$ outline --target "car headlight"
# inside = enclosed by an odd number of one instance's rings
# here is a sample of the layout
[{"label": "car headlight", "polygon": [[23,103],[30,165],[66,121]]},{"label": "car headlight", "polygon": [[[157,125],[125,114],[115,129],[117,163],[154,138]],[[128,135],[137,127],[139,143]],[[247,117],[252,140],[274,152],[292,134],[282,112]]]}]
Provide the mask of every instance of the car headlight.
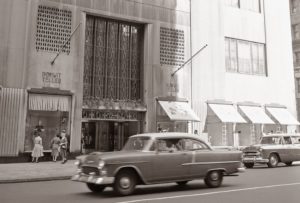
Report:
[{"label": "car headlight", "polygon": [[98,169],[102,169],[104,167],[105,163],[103,160],[100,160],[98,165]]},{"label": "car headlight", "polygon": [[77,166],[80,166],[81,165],[81,161],[79,160],[77,160],[73,163]]}]

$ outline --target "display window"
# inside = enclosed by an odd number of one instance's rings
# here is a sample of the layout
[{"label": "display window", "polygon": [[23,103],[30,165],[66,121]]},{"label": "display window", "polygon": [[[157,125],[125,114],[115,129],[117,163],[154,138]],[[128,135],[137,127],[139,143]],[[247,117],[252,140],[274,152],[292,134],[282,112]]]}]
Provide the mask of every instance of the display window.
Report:
[{"label": "display window", "polygon": [[25,147],[25,151],[32,151],[32,150],[34,146],[34,134],[35,132],[39,133],[42,139],[43,146],[44,150],[51,150],[50,146],[51,140],[54,137],[58,134],[60,134],[61,130],[65,129],[68,135],[69,135],[69,112],[51,111],[29,111],[26,120],[26,124]]},{"label": "display window", "polygon": [[69,96],[60,95],[38,94],[34,94],[30,93],[28,99],[28,109],[26,119],[26,127],[25,136],[24,151],[32,151],[34,146],[34,142],[35,134],[39,134],[41,137],[44,151],[51,150],[51,141],[56,135],[60,134],[62,130],[65,130],[67,134],[67,137],[70,141],[70,117],[71,97]]}]

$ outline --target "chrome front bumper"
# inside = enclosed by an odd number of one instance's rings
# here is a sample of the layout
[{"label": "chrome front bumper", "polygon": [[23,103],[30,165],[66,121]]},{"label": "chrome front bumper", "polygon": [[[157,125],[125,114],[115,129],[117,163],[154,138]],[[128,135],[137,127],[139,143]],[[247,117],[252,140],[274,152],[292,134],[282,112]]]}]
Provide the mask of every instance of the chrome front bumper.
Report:
[{"label": "chrome front bumper", "polygon": [[77,174],[73,176],[72,175],[71,180],[74,181],[89,183],[93,183],[99,185],[107,185],[112,184],[114,183],[114,179],[116,178],[112,177],[108,177],[94,176],[82,174]]},{"label": "chrome front bumper", "polygon": [[237,169],[239,173],[242,173],[246,171],[247,170],[243,167],[241,167]]},{"label": "chrome front bumper", "polygon": [[261,157],[244,157],[242,160],[243,163],[260,163],[265,164],[269,162],[269,160],[267,159],[265,159]]}]

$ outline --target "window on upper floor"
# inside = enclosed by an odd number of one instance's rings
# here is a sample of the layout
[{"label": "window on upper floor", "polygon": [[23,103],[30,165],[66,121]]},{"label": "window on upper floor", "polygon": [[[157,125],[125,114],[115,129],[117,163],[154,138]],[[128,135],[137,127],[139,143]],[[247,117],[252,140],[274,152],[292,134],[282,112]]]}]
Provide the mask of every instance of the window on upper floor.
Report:
[{"label": "window on upper floor", "polygon": [[225,4],[229,6],[230,6],[242,9],[256,12],[260,12],[261,10],[260,4],[260,0],[225,0]]},{"label": "window on upper floor", "polygon": [[293,35],[293,39],[296,40],[300,39],[300,23],[296,24],[292,26]]},{"label": "window on upper floor", "polygon": [[299,9],[299,4],[300,4],[299,0],[290,0],[290,5],[291,13],[296,13]]},{"label": "window on upper floor", "polygon": [[225,0],[225,4],[229,6],[235,7],[239,8],[239,0]]},{"label": "window on upper floor", "polygon": [[295,79],[296,83],[296,89],[297,93],[300,93],[300,78],[297,78]]},{"label": "window on upper floor", "polygon": [[265,48],[265,44],[240,40],[229,38],[225,38],[225,58],[226,70],[229,72],[235,72],[244,74],[261,75],[266,75],[266,69]]},{"label": "window on upper floor", "polygon": [[295,66],[300,66],[300,51],[296,51],[295,53],[294,51],[294,62]]}]

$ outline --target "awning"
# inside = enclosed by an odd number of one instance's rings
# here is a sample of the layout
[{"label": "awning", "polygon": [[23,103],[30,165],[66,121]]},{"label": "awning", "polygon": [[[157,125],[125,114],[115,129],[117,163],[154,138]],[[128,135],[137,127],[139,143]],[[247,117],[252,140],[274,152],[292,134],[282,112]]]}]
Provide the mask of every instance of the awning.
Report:
[{"label": "awning", "polygon": [[188,104],[187,102],[169,101],[158,101],[161,106],[171,120],[176,121],[200,121],[199,117],[197,116]]},{"label": "awning", "polygon": [[208,104],[209,106],[216,115],[221,121],[221,122],[226,123],[247,123],[244,119],[233,106],[232,104]]},{"label": "awning", "polygon": [[71,97],[69,96],[56,95],[36,94],[29,94],[29,98],[28,103],[29,110],[46,111],[70,111],[70,107]]},{"label": "awning", "polygon": [[248,118],[253,124],[275,124],[272,120],[264,111],[262,107],[258,106],[239,106],[239,107],[242,111]]},{"label": "awning", "polygon": [[287,109],[288,108],[271,107],[266,107],[267,111],[277,120],[279,124],[284,125],[300,125],[300,124],[294,117]]}]

